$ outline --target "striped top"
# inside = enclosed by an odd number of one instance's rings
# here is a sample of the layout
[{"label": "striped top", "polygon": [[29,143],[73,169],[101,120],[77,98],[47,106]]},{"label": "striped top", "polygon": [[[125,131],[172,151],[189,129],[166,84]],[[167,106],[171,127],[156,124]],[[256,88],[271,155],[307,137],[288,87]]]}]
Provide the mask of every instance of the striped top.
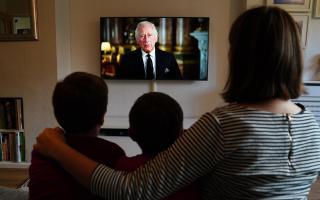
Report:
[{"label": "striped top", "polygon": [[205,114],[180,137],[175,144],[135,171],[130,173],[113,170],[103,165],[99,165],[94,172],[91,181],[91,192],[109,199],[147,199],[160,199],[199,178],[202,191],[203,199],[279,199],[283,200],[306,199],[311,185],[319,175],[320,167],[320,128],[311,112],[305,109],[302,105],[298,104],[302,109],[300,113],[289,116],[285,114],[277,114],[244,107],[237,104],[230,104]]}]

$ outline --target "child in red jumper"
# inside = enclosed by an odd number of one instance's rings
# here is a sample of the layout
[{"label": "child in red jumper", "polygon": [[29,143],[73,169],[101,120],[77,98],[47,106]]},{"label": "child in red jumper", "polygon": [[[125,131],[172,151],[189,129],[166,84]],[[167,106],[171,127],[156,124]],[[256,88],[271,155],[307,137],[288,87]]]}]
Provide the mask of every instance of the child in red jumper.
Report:
[{"label": "child in red jumper", "polygon": [[[118,145],[108,141],[97,137],[99,133],[106,111],[108,99],[108,89],[106,84],[100,77],[83,72],[76,72],[67,76],[64,80],[57,83],[54,90],[52,100],[55,116],[58,122],[65,132],[66,142],[71,146],[88,157],[94,160],[105,164],[113,168],[117,159],[126,155]],[[32,155],[31,165],[29,169],[30,178],[29,187],[29,200],[52,199],[66,200],[75,199],[79,200],[98,199],[79,183],[54,160],[41,155],[37,152],[33,150]]]}]

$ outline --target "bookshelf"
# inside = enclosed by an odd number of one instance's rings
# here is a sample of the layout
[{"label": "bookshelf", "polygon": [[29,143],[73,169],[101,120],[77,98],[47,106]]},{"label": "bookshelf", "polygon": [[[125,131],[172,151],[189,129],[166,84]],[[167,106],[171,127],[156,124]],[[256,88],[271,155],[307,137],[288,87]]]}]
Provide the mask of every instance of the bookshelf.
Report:
[{"label": "bookshelf", "polygon": [[23,110],[23,99],[20,97],[0,97],[0,167],[5,166],[15,166],[26,161],[25,156],[25,135],[24,131]]}]

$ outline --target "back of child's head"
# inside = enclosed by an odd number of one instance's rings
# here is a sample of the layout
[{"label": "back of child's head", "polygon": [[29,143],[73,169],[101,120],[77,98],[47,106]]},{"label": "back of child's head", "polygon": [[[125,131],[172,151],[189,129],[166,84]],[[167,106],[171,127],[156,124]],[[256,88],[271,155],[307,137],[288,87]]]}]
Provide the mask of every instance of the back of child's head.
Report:
[{"label": "back of child's head", "polygon": [[108,96],[108,89],[106,84],[100,77],[84,72],[74,72],[66,77],[65,79],[57,83],[54,89],[53,94],[52,100],[54,111],[55,116],[60,126],[64,129],[66,133],[75,134],[82,134],[87,132],[93,129],[98,125],[102,125],[104,116],[107,108]]},{"label": "back of child's head", "polygon": [[152,156],[164,150],[174,143],[181,133],[183,129],[183,112],[178,102],[168,95],[158,92],[151,92],[145,94],[138,98],[131,109],[129,114],[130,132],[130,137],[137,142],[140,147],[144,153]]}]

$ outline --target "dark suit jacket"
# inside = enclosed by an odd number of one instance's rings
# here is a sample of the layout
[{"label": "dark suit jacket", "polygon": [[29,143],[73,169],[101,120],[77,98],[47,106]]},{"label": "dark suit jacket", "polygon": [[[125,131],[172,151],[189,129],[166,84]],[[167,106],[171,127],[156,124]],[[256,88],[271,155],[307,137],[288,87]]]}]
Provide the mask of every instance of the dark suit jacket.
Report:
[{"label": "dark suit jacket", "polygon": [[[145,79],[145,72],[141,49],[140,48],[136,50],[128,53],[123,56],[120,63],[120,66],[117,72],[117,78],[122,79],[137,79],[135,80]],[[156,50],[155,54],[156,58],[156,80],[178,80],[182,78],[178,65],[173,54],[157,49]]]}]

